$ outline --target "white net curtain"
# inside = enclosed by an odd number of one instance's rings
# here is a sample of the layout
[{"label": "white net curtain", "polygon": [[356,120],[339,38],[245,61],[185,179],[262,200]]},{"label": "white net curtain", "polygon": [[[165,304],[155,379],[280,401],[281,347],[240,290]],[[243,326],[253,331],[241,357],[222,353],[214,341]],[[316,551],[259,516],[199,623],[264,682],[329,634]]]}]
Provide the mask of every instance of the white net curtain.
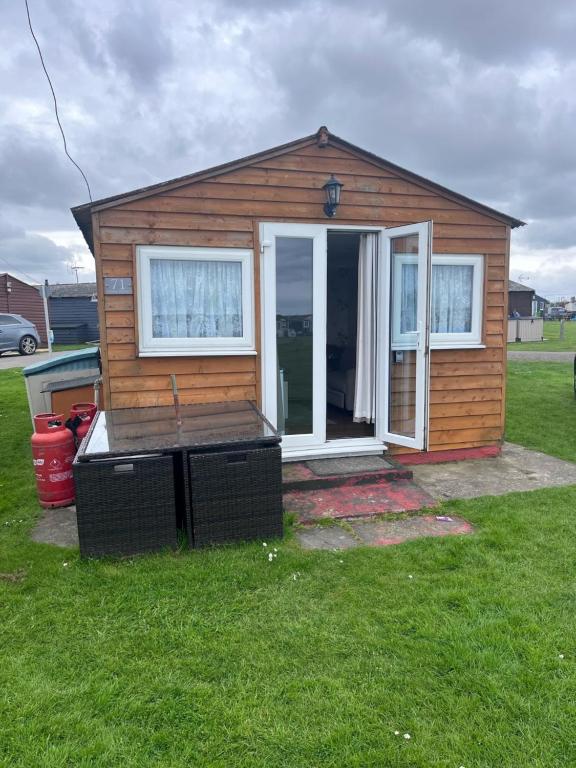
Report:
[{"label": "white net curtain", "polygon": [[242,321],[242,267],[240,263],[217,260],[152,259],[150,263],[153,325],[153,337],[158,338],[198,338],[241,337],[243,332]]},{"label": "white net curtain", "polygon": [[471,331],[472,319],[473,265],[446,265],[434,264],[432,271],[431,333],[467,333]]},{"label": "white net curtain", "polygon": [[375,391],[376,341],[376,311],[377,286],[376,279],[378,244],[377,234],[364,234],[360,236],[358,282],[357,344],[356,355],[356,370],[353,421],[358,422],[374,423],[375,419],[376,403]]}]

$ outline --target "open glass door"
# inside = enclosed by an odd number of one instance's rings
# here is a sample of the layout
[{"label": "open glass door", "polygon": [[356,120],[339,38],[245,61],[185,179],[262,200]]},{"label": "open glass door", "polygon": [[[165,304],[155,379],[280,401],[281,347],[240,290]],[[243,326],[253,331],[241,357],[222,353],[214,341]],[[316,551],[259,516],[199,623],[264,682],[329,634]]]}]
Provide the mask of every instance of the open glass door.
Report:
[{"label": "open glass door", "polygon": [[261,264],[263,309],[262,342],[264,363],[262,380],[264,413],[283,435],[282,445],[285,451],[312,448],[326,442],[326,227],[318,225],[269,223],[261,225]]},{"label": "open glass door", "polygon": [[386,442],[421,450],[427,448],[429,375],[429,290],[431,262],[432,222],[385,229],[384,234],[380,252],[379,286],[379,342],[377,393],[377,436]]}]

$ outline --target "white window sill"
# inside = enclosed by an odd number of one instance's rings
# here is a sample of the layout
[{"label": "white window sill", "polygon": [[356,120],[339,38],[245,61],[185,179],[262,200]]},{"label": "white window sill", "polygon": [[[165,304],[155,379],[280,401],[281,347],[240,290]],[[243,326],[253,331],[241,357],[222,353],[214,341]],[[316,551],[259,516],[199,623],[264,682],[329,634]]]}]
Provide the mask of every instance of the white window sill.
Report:
[{"label": "white window sill", "polygon": [[203,350],[195,349],[153,350],[140,350],[137,357],[194,357],[217,356],[255,356],[258,352],[253,349],[223,348],[218,349],[212,348]]}]

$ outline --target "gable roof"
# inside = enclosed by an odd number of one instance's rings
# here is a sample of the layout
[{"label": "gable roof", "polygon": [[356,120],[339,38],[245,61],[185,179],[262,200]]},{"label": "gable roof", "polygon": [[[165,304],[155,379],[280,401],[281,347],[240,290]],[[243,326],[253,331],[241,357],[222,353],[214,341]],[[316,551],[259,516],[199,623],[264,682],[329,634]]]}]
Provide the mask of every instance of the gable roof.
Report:
[{"label": "gable roof", "polygon": [[73,207],[71,211],[91,250],[93,249],[92,226],[92,214],[97,211],[150,196],[220,175],[266,159],[291,152],[298,148],[318,143],[323,146],[329,145],[341,148],[382,169],[393,171],[398,176],[494,218],[513,228],[523,226],[524,222],[474,200],[397,165],[330,133],[323,125],[316,133],[276,147],[253,154],[240,159],[176,178]]},{"label": "gable roof", "polygon": [[509,284],[508,288],[509,292],[526,292],[535,293],[534,289],[512,280],[508,280]]},{"label": "gable roof", "polygon": [[90,298],[97,293],[97,286],[95,282],[86,282],[82,283],[60,284],[46,285],[47,296],[51,298],[82,298],[86,297]]},{"label": "gable roof", "polygon": [[36,287],[29,283],[19,278],[18,278],[11,274],[6,272],[0,272],[0,278],[7,282],[8,280],[13,281],[13,280],[27,287]]}]

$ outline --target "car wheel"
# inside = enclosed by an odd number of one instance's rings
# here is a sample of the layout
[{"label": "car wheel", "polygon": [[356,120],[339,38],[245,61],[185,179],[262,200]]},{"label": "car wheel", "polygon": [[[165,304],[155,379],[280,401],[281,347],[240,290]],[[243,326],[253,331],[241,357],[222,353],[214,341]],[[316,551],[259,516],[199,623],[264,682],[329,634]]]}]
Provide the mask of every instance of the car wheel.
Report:
[{"label": "car wheel", "polygon": [[37,348],[37,343],[33,336],[27,335],[20,340],[19,347],[19,353],[22,355],[30,355],[34,354]]}]

